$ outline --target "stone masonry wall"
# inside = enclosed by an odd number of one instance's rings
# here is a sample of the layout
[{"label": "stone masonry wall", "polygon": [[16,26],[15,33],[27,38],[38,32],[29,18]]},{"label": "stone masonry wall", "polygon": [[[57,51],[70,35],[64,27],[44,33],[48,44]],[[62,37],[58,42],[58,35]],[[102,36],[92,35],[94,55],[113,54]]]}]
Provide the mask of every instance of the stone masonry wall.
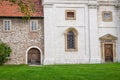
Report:
[{"label": "stone masonry wall", "polygon": [[[24,22],[22,18],[10,18],[6,19],[4,18],[0,18],[0,40],[6,43],[11,47],[12,51],[11,55],[10,56],[10,60],[6,63],[11,64],[25,64],[26,62],[26,51],[29,47],[34,46],[35,46],[39,47],[42,51],[43,54],[44,48],[44,30],[43,23],[43,19],[38,19],[38,18],[34,20],[38,20],[38,31],[36,32],[30,32],[30,22],[29,20],[25,22]],[[12,30],[9,32],[4,32],[3,29],[3,20],[11,20]]]}]

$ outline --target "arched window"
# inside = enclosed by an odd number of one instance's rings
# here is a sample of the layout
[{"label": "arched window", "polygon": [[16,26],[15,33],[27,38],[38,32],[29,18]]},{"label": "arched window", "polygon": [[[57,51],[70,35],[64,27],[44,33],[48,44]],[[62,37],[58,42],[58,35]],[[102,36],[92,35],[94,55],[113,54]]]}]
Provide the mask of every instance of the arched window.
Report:
[{"label": "arched window", "polygon": [[67,49],[75,49],[75,36],[73,31],[69,31],[67,34]]},{"label": "arched window", "polygon": [[71,28],[70,28],[66,30],[65,35],[65,50],[68,51],[77,51],[77,34],[78,34],[76,30],[77,29]]}]

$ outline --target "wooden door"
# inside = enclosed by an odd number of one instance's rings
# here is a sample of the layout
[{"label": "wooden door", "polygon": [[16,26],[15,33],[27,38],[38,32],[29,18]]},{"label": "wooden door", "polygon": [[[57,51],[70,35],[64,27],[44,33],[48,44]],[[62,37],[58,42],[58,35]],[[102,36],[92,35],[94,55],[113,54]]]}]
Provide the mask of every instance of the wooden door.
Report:
[{"label": "wooden door", "polygon": [[28,55],[28,64],[36,64],[34,65],[40,64],[40,53],[38,49],[34,48],[33,48],[29,50]]},{"label": "wooden door", "polygon": [[113,44],[105,44],[105,62],[113,62]]}]

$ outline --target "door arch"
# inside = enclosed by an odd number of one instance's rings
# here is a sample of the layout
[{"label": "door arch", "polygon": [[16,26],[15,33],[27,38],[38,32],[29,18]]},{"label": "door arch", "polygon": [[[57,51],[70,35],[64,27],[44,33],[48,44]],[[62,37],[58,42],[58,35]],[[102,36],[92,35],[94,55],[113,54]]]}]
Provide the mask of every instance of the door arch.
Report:
[{"label": "door arch", "polygon": [[42,60],[43,56],[42,58],[42,52],[40,48],[35,46],[31,46],[33,47],[29,47],[26,52],[26,64],[33,65],[38,65],[42,64],[43,60],[42,62],[43,58]]}]

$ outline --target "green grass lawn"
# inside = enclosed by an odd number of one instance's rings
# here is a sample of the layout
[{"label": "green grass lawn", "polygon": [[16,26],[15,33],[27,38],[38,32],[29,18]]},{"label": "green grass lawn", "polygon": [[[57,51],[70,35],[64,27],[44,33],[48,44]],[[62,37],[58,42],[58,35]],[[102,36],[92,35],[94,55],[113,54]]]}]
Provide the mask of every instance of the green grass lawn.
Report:
[{"label": "green grass lawn", "polygon": [[35,66],[19,65],[10,65],[0,66],[0,80],[120,80],[120,63],[116,63],[112,64],[113,63],[109,64],[84,64],[68,65],[56,65],[40,66]]}]

